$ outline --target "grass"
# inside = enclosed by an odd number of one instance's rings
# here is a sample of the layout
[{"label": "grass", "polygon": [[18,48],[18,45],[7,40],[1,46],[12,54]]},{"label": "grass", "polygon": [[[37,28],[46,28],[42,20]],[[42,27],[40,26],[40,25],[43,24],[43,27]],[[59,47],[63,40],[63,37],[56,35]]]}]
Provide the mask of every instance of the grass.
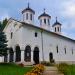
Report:
[{"label": "grass", "polygon": [[9,62],[9,64],[5,63],[0,63],[0,75],[23,75],[32,69],[32,67],[22,67],[14,64],[10,64]]},{"label": "grass", "polygon": [[68,65],[64,63],[65,64],[61,63],[63,64],[59,64],[58,66],[59,72],[60,70],[63,74],[64,72],[64,75],[75,75],[75,64],[71,65]]}]

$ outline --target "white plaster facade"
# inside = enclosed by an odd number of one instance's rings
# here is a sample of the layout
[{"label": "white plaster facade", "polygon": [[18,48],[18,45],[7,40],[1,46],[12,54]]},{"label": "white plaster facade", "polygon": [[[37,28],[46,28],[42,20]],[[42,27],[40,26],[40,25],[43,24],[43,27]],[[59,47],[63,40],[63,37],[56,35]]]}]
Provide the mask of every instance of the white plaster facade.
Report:
[{"label": "white plaster facade", "polygon": [[[33,52],[35,47],[38,47],[39,49],[39,61],[49,61],[49,53],[52,52],[53,54],[53,58],[55,61],[56,62],[67,62],[71,61],[69,62],[75,61],[75,41],[71,39],[55,33],[50,31],[45,30],[41,28],[37,27],[36,26],[25,23],[22,23],[13,19],[10,19],[8,22],[7,26],[5,27],[4,31],[7,36],[8,43],[8,47],[12,47],[14,51],[14,63],[15,61],[15,48],[18,44],[20,46],[21,54],[21,61],[19,62],[25,62],[24,57],[24,52],[27,45],[29,45],[31,48],[31,60],[30,62],[34,63],[33,56]],[[11,32],[13,32],[12,40],[10,37],[11,37]],[[37,32],[37,37],[35,37],[35,32]],[[58,45],[58,52],[57,54],[57,50],[56,48]],[[64,49],[64,48],[66,48],[66,54]],[[8,56],[9,58],[9,55]],[[9,60],[8,61],[9,63]]]}]

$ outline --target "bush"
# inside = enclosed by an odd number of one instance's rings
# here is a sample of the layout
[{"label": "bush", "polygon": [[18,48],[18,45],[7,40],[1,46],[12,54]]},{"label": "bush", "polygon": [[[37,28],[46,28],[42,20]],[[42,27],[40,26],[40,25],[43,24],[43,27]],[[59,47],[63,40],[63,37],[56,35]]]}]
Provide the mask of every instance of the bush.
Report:
[{"label": "bush", "polygon": [[45,68],[44,69],[44,65],[40,64],[36,65],[35,65],[33,69],[31,71],[24,75],[39,75],[43,72]]},{"label": "bush", "polygon": [[67,73],[68,69],[67,67],[69,67],[69,65],[65,63],[61,63],[57,65],[59,71],[65,74]]},{"label": "bush", "polygon": [[24,67],[24,65],[25,64],[22,63],[18,64],[19,66]]},{"label": "bush", "polygon": [[54,64],[55,63],[45,62],[47,61],[43,61],[40,63],[46,66],[53,66]]}]

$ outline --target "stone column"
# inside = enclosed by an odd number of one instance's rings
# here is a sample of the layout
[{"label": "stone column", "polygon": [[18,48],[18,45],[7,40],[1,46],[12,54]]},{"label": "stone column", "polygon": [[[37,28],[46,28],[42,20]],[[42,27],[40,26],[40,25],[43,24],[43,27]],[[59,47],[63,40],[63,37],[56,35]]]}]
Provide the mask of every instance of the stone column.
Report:
[{"label": "stone column", "polygon": [[21,50],[21,62],[24,62],[24,50]]},{"label": "stone column", "polygon": [[8,63],[9,61],[10,54],[8,52],[7,61]]},{"label": "stone column", "polygon": [[33,55],[33,51],[31,51],[31,61],[34,65]]},{"label": "stone column", "polygon": [[14,50],[14,63],[16,59],[16,52]]}]

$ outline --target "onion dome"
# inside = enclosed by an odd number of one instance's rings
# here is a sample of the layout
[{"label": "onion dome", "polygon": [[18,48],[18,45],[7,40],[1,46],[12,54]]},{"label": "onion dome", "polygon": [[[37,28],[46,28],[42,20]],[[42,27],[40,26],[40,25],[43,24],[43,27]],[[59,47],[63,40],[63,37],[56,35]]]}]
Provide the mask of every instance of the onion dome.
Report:
[{"label": "onion dome", "polygon": [[27,11],[33,12],[35,15],[35,11],[29,7],[29,3],[28,2],[28,7],[22,11],[22,14]]},{"label": "onion dome", "polygon": [[41,17],[47,17],[51,18],[51,16],[45,12],[45,8],[44,10],[44,14],[43,12],[38,18],[39,19]]},{"label": "onion dome", "polygon": [[56,16],[56,21],[53,25],[53,27],[57,25],[61,25],[59,26],[63,25],[57,21],[57,17]]}]

